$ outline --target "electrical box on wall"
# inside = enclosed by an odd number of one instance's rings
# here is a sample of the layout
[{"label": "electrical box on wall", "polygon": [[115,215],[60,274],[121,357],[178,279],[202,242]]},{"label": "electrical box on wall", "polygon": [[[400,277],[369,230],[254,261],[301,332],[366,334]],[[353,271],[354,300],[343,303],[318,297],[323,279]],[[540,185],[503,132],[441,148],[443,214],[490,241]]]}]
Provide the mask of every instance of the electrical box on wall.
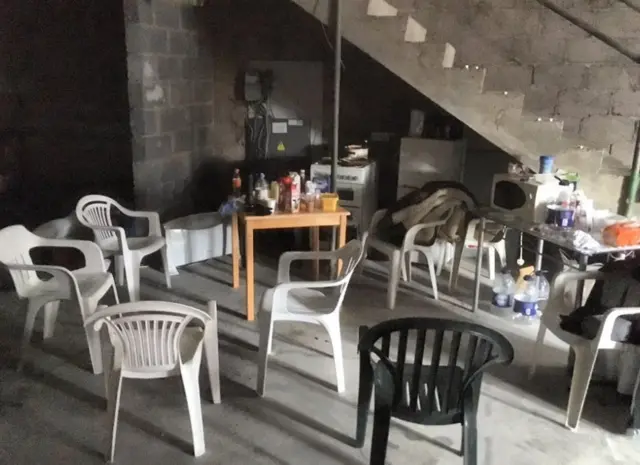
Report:
[{"label": "electrical box on wall", "polygon": [[252,102],[261,100],[262,96],[259,73],[256,71],[248,71],[245,73],[244,86],[244,99],[248,102]]},{"label": "electrical box on wall", "polygon": [[273,89],[273,72],[270,70],[265,70],[261,71],[257,70],[247,70],[244,75],[244,97],[245,101],[250,103],[263,101],[269,98]]},{"label": "electrical box on wall", "polygon": [[270,118],[268,131],[269,135],[269,141],[267,151],[269,157],[277,157],[282,156],[287,157],[307,155],[310,145],[310,130],[309,123],[301,119]]}]

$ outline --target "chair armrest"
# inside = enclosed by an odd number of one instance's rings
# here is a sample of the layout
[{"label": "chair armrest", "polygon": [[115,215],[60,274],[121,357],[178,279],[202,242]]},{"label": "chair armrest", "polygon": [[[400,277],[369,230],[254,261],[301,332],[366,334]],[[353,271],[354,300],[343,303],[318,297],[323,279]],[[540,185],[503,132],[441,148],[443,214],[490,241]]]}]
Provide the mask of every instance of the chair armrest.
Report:
[{"label": "chair armrest", "polygon": [[403,251],[407,251],[412,249],[415,244],[415,239],[417,235],[421,230],[434,227],[440,226],[446,224],[446,220],[441,220],[432,222],[419,224],[411,227],[405,235],[403,242]]},{"label": "chair armrest", "polygon": [[347,277],[338,280],[330,281],[302,281],[279,283],[274,287],[273,300],[273,306],[286,307],[287,299],[287,295],[291,290],[298,289],[317,289],[337,287],[343,284]]},{"label": "chair armrest", "polygon": [[384,218],[388,211],[388,209],[381,209],[376,211],[372,217],[368,230],[369,234],[374,234],[380,221]]},{"label": "chair armrest", "polygon": [[77,298],[80,299],[80,295],[76,280],[72,273],[67,269],[61,266],[43,265],[10,264],[6,264],[6,268],[10,271],[27,271],[40,272],[48,274],[53,278],[67,285],[70,293],[72,289],[76,294]]},{"label": "chair armrest", "polygon": [[147,218],[149,222],[149,236],[162,236],[162,232],[159,214],[157,212],[145,211],[136,211],[130,210],[120,206],[122,213],[129,217],[136,218]]},{"label": "chair armrest", "polygon": [[41,245],[48,247],[69,248],[73,248],[80,251],[83,255],[85,260],[85,267],[77,271],[106,271],[107,268],[105,263],[103,254],[99,246],[95,243],[90,241],[78,240],[56,239],[43,239]]},{"label": "chair armrest", "polygon": [[611,341],[611,336],[616,319],[623,316],[632,315],[640,315],[640,307],[627,307],[623,308],[612,308],[605,313],[603,321],[601,325],[596,339],[599,345],[605,338],[609,341]]},{"label": "chair armrest", "polygon": [[606,274],[598,270],[588,270],[586,271],[564,271],[558,274],[552,281],[549,299],[550,302],[555,299],[562,298],[566,285],[573,281],[604,279]]},{"label": "chair armrest", "polygon": [[339,258],[334,251],[290,251],[282,254],[279,259],[278,266],[278,273],[277,280],[278,284],[290,282],[290,267],[292,262],[298,260],[335,260]]}]

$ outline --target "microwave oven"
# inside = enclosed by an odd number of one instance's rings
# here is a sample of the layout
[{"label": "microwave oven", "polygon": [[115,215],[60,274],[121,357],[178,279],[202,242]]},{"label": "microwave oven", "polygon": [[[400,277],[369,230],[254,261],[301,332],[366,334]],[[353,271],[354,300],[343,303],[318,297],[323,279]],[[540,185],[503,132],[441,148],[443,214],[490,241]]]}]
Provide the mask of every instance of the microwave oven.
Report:
[{"label": "microwave oven", "polygon": [[504,173],[494,175],[491,191],[491,207],[511,214],[525,221],[537,223],[544,223],[547,216],[547,205],[557,200],[562,192],[566,191],[570,194],[574,190],[573,185],[562,185],[556,180],[542,184],[530,179],[523,178]]}]

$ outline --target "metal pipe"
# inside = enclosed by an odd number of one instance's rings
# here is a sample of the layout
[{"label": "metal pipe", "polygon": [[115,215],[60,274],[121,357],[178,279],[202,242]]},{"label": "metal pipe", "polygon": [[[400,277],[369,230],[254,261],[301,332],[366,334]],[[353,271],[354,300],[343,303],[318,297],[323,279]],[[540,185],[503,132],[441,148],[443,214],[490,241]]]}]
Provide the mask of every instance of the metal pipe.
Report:
[{"label": "metal pipe", "polygon": [[[334,44],[334,89],[333,128],[332,151],[331,178],[331,192],[337,193],[337,176],[339,145],[339,128],[340,106],[341,62],[342,64],[342,20],[341,16],[342,0],[334,0],[334,31],[335,35]],[[335,251],[337,234],[336,227],[333,227],[331,235],[331,249]]]},{"label": "metal pipe", "polygon": [[632,205],[636,202],[637,193],[640,182],[640,122],[636,122],[635,127],[635,142],[630,179],[628,185],[628,189],[624,205],[624,210],[623,214],[626,216],[630,215]]},{"label": "metal pipe", "polygon": [[334,26],[335,30],[334,59],[334,91],[333,126],[333,141],[331,179],[331,188],[332,192],[336,192],[337,188],[337,174],[339,146],[339,131],[340,99],[341,70],[342,54],[342,20],[341,16],[342,0],[334,0]]}]

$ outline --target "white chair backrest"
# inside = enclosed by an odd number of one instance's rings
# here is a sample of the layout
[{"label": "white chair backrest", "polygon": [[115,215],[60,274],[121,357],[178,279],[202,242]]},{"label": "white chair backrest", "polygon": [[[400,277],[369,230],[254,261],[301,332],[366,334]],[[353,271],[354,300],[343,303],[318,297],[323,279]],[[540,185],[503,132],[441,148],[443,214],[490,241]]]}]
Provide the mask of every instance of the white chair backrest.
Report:
[{"label": "white chair backrest", "polygon": [[[80,199],[76,207],[76,215],[80,223],[87,227],[91,228],[94,226],[109,227],[116,226],[112,220],[112,207],[120,211],[122,207],[114,200],[106,196],[100,195],[87,195]],[[115,233],[111,231],[93,229],[95,240],[99,244],[110,242],[116,239]]]},{"label": "white chair backrest", "polygon": [[205,312],[192,307],[172,302],[152,301],[141,301],[112,306],[97,311],[84,323],[88,330],[94,329],[98,331],[104,323],[108,327],[111,340],[117,352],[121,350],[122,368],[132,372],[147,373],[155,371],[168,371],[174,369],[180,362],[180,342],[187,325],[197,321],[204,326],[213,319]]},{"label": "white chair backrest", "polygon": [[335,278],[338,280],[343,280],[340,286],[340,296],[338,300],[337,306],[340,307],[344,298],[350,280],[358,264],[362,260],[364,253],[363,242],[353,239],[343,247],[335,251],[336,258],[341,259],[342,261],[342,268],[339,275]]},{"label": "white chair backrest", "polygon": [[[6,265],[28,265],[32,267],[33,263],[30,253],[31,249],[39,246],[42,242],[41,238],[31,232],[21,225],[13,225],[0,230],[0,261]],[[42,283],[35,271],[29,270],[9,270],[17,292],[20,297],[24,297],[28,294],[30,289]]]}]

